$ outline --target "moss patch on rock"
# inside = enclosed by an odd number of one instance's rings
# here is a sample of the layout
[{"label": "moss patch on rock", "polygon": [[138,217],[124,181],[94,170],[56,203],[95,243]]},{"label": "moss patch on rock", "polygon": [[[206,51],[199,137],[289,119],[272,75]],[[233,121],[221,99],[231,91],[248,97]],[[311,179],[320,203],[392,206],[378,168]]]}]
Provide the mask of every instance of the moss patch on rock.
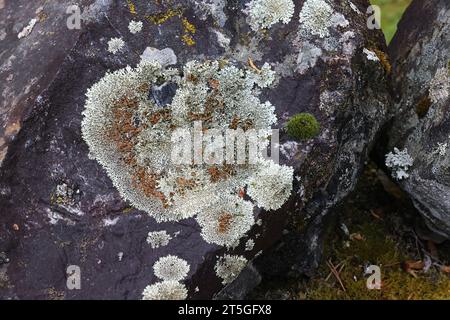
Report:
[{"label": "moss patch on rock", "polygon": [[299,113],[292,117],[288,122],[286,127],[288,135],[298,140],[306,140],[311,139],[317,136],[320,132],[320,125],[316,118],[312,114],[308,113]]}]

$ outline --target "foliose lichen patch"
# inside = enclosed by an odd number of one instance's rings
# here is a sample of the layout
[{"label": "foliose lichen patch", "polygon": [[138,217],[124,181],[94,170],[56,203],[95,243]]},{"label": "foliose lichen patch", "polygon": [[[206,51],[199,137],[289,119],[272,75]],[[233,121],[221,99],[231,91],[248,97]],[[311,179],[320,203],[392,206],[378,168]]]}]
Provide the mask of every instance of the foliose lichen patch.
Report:
[{"label": "foliose lichen patch", "polygon": [[[88,91],[82,126],[83,137],[89,146],[91,156],[103,166],[123,198],[129,201],[137,208],[146,212],[158,221],[177,221],[196,216],[202,230],[202,236],[208,242],[230,247],[254,225],[253,210],[255,205],[268,210],[277,210],[291,194],[293,168],[279,165],[259,154],[257,162],[232,165],[219,162],[176,164],[172,163],[173,147],[180,144],[174,132],[183,133],[200,120],[206,137],[214,130],[240,129],[243,133],[248,130],[259,130],[261,144],[266,145],[271,126],[276,122],[273,105],[269,102],[261,102],[255,89],[268,87],[275,77],[267,64],[256,70],[250,68],[243,70],[231,64],[222,65],[217,61],[203,62],[191,61],[185,65],[182,73],[175,69],[163,68],[159,63],[143,61],[135,68],[128,67],[106,75]],[[246,187],[254,203],[243,199],[241,193]],[[219,142],[213,149],[223,147]]]}]

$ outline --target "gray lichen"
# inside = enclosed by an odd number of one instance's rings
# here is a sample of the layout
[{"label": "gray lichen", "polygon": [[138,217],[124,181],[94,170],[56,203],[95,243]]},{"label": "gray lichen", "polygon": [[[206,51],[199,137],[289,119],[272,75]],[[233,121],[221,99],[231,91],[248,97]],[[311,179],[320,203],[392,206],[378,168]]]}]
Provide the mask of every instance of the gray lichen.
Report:
[{"label": "gray lichen", "polygon": [[289,23],[294,13],[295,7],[293,0],[253,0],[248,3],[245,11],[248,15],[249,19],[249,23],[252,29],[256,31],[269,28],[278,22],[281,22],[285,24]]},{"label": "gray lichen", "polygon": [[230,283],[236,279],[240,273],[245,267],[247,264],[247,259],[242,256],[230,255],[226,254],[218,260],[215,266],[216,275],[222,279],[222,284],[225,285]]}]

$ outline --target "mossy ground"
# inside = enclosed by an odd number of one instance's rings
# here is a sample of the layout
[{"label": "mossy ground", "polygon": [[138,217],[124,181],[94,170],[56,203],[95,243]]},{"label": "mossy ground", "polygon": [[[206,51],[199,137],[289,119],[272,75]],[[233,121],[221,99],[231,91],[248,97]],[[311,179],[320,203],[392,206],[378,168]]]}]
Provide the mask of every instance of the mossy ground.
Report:
[{"label": "mossy ground", "polygon": [[380,6],[381,10],[381,26],[385,35],[387,43],[389,43],[392,39],[397,30],[397,25],[401,18],[406,8],[411,2],[413,0],[370,0],[371,4]]},{"label": "mossy ground", "polygon": [[[405,271],[405,264],[409,261],[425,261],[430,254],[429,242],[420,238],[416,231],[421,222],[416,211],[399,189],[387,183],[387,179],[372,165],[367,168],[356,189],[353,193],[335,213],[335,223],[325,242],[323,261],[315,277],[311,279],[294,280],[265,279],[260,287],[253,293],[252,298],[278,299],[343,300],[397,300],[450,299],[450,276],[440,270],[439,264],[448,265],[450,256],[450,246],[448,242],[432,245],[438,256],[432,258],[433,263],[427,272],[418,269],[412,273]],[[368,265],[378,265],[381,270],[382,285],[381,290],[367,290],[367,275],[363,272]],[[329,262],[337,269],[342,285],[331,272]]]}]

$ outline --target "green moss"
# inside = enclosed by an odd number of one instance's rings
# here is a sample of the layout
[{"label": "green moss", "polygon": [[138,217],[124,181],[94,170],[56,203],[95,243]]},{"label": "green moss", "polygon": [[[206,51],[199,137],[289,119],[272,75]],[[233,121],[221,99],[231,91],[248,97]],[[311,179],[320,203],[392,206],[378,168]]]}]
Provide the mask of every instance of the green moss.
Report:
[{"label": "green moss", "polygon": [[[432,269],[428,273],[418,272],[417,279],[401,268],[401,262],[409,258],[404,256],[394,240],[386,236],[386,231],[382,224],[377,222],[367,222],[350,231],[363,235],[364,240],[352,241],[349,247],[342,246],[341,242],[335,242],[327,248],[327,256],[333,256],[336,265],[343,265],[340,276],[345,292],[333,276],[325,277],[330,271],[326,265],[322,266],[321,271],[322,277],[314,279],[305,292],[298,293],[298,299],[349,300],[387,300],[446,299],[450,299],[450,281],[448,276]],[[382,274],[382,290],[368,290],[366,284],[366,279],[363,275],[364,265],[373,264],[380,266]]]},{"label": "green moss", "polygon": [[[378,168],[371,162],[360,178],[355,192],[348,197],[346,201],[335,209],[334,224],[331,220],[326,225],[323,257],[316,275],[311,278],[266,278],[262,285],[257,289],[251,298],[266,299],[278,299],[283,296],[292,299],[329,300],[366,300],[427,299],[431,300],[450,299],[450,277],[434,265],[426,272],[419,270],[415,271],[416,277],[405,271],[402,267],[406,261],[417,261],[424,258],[420,248],[427,245],[405,229],[411,217],[417,216],[414,206],[406,199],[394,198],[391,193],[386,191],[377,173]],[[363,272],[368,265],[379,265],[381,272],[381,290],[368,290],[367,285],[367,276]],[[449,244],[436,245],[442,265],[450,265]],[[329,262],[337,269],[344,288],[330,271]],[[302,221],[299,221],[299,227],[303,228]]]},{"label": "green moss", "polygon": [[290,119],[287,124],[287,131],[288,135],[296,139],[301,140],[307,140],[313,138],[319,134],[320,130],[320,125],[316,119],[312,114],[308,113],[299,113]]}]

